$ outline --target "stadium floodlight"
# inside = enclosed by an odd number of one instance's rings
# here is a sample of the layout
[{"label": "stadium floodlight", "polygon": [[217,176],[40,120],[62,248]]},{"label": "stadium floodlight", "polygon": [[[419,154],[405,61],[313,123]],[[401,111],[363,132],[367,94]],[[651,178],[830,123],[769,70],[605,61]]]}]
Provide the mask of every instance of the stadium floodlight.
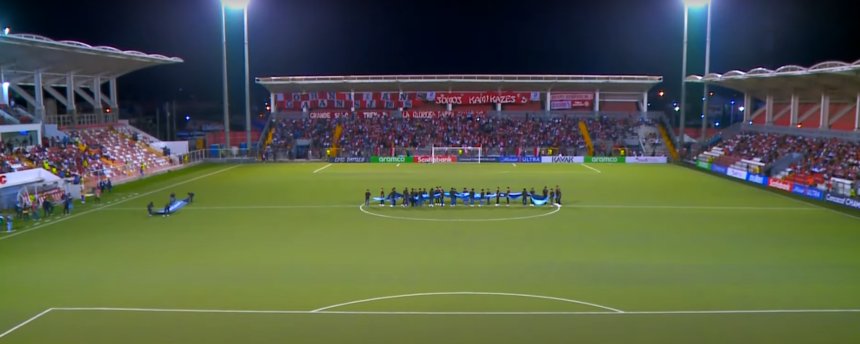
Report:
[{"label": "stadium floodlight", "polygon": [[742,112],[745,110],[745,107],[743,106],[741,106],[737,109]]},{"label": "stadium floodlight", "polygon": [[10,33],[10,29],[11,28],[8,27],[4,28],[3,33],[4,35],[8,35]]},{"label": "stadium floodlight", "polygon": [[221,0],[222,5],[226,7],[231,9],[242,10],[246,9],[248,7],[250,0]]},{"label": "stadium floodlight", "polygon": [[712,0],[682,0],[684,4],[687,8],[698,8],[710,5],[711,1]]}]

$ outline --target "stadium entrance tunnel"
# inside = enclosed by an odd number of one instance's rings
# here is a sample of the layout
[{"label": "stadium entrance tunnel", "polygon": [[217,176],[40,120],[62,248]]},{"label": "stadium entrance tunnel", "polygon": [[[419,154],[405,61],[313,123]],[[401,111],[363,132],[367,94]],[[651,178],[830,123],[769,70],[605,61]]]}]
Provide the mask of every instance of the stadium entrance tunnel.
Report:
[{"label": "stadium entrance tunnel", "polygon": [[508,207],[501,203],[498,207],[493,204],[480,207],[476,206],[472,207],[463,205],[440,207],[405,208],[398,206],[391,207],[387,204],[382,207],[378,204],[362,205],[358,207],[361,212],[367,215],[385,219],[436,222],[490,222],[535,219],[554,215],[561,211],[562,207],[553,205],[535,206],[524,206],[520,204],[512,204]]},{"label": "stadium entrance tunnel", "polygon": [[583,301],[557,297],[527,294],[492,292],[436,292],[434,293],[419,293],[388,296],[349,301],[322,307],[313,311],[317,313],[336,312],[423,313],[457,314],[462,313],[498,314],[509,313],[574,313],[624,313],[620,310],[610,307]]}]

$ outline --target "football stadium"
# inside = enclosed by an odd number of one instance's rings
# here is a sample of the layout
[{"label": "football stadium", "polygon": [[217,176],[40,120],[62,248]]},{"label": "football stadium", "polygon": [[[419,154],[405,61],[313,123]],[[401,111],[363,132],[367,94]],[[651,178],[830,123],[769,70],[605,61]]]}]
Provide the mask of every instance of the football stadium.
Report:
[{"label": "football stadium", "polygon": [[[857,177],[860,160],[860,62],[824,62],[813,66],[689,75],[686,82],[724,87],[743,94],[743,103],[732,104],[742,120],[721,128],[679,130],[664,111],[649,111],[649,98],[663,77],[616,75],[448,75],[256,77],[256,83],[270,92],[270,112],[246,132],[222,132],[192,141],[163,141],[121,119],[116,80],[133,71],[184,62],[179,58],[13,33],[0,36],[3,95],[0,101],[2,231],[0,241],[0,343],[385,343],[856,343],[860,338],[860,204]],[[83,97],[89,105],[75,104],[74,97]]]}]

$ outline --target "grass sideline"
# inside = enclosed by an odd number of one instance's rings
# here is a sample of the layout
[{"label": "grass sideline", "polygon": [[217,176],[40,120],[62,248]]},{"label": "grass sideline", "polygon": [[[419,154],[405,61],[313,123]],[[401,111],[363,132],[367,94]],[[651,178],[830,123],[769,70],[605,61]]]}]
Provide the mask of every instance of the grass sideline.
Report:
[{"label": "grass sideline", "polygon": [[[90,212],[0,242],[0,344],[70,342],[105,343],[197,342],[218,343],[441,342],[568,343],[572,340],[604,343],[853,342],[860,313],[856,290],[860,290],[860,237],[855,219],[755,188],[665,165],[593,165],[601,174],[580,165],[510,164],[305,164],[203,165],[120,186],[101,209],[89,203],[74,210]],[[498,219],[541,215],[556,210],[542,207],[429,208],[409,209],[369,206],[367,212],[410,219],[394,219],[364,214],[358,207],[365,189],[416,187],[539,188],[560,184],[565,190],[565,205],[554,214],[521,220],[489,221]],[[146,202],[164,203],[171,192],[181,195],[194,191],[197,201],[169,218],[145,216]]]}]

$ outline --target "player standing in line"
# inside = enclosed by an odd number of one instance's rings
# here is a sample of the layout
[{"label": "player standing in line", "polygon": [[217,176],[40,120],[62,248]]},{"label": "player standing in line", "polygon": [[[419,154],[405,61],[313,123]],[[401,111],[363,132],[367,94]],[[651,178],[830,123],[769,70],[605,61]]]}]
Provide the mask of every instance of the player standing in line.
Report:
[{"label": "player standing in line", "polygon": [[392,207],[396,206],[396,189],[394,188],[393,187],[389,195],[390,199],[390,207]]},{"label": "player standing in line", "polygon": [[169,217],[169,208],[170,204],[166,204],[164,208],[164,212],[163,217]]},{"label": "player standing in line", "polygon": [[472,188],[469,192],[470,203],[470,207],[474,207],[476,194],[474,190],[474,188]]},{"label": "player standing in line", "polygon": [[384,188],[381,188],[380,195],[380,202],[379,206],[384,206],[385,197]]},{"label": "player standing in line", "polygon": [[556,188],[556,198],[555,202],[557,205],[561,205],[561,198],[562,194],[559,185],[557,185]]},{"label": "player standing in line", "polygon": [[[534,197],[535,193],[535,191],[533,187],[531,189],[530,187],[529,197],[532,198]],[[529,202],[529,206],[534,206],[533,202]]]},{"label": "player standing in line", "polygon": [[450,200],[450,206],[452,207],[456,206],[457,194],[456,189],[452,187],[450,190],[449,194]]},{"label": "player standing in line", "polygon": [[431,188],[427,190],[430,190],[425,192],[429,195],[429,205],[430,207],[434,207],[437,201],[436,198],[435,190],[432,188]]},{"label": "player standing in line", "polygon": [[497,187],[496,192],[496,202],[495,206],[498,207],[500,202],[500,189],[501,188]]},{"label": "player standing in line", "polygon": [[401,205],[401,207],[408,207],[409,205],[410,194],[408,188],[404,188],[402,194],[404,199]]},{"label": "player standing in line", "polygon": [[522,196],[522,204],[523,206],[527,206],[527,202],[528,196],[527,190],[524,188],[522,191],[521,198]]},{"label": "player standing in line", "polygon": [[550,190],[549,193],[549,199],[547,199],[548,203],[553,204],[553,203],[555,199],[555,192],[554,190]]},{"label": "player standing in line", "polygon": [[[193,201],[195,194],[193,192],[189,192],[188,195],[189,202],[187,203],[193,203]],[[369,203],[369,188],[367,191],[368,195],[367,196],[368,200],[367,200]]]},{"label": "player standing in line", "polygon": [[510,207],[510,187],[507,187],[506,190],[506,194],[505,192],[506,198],[506,206]]},{"label": "player standing in line", "polygon": [[548,190],[546,185],[542,191],[542,196],[543,194],[544,199],[546,199],[548,195]]},{"label": "player standing in line", "polygon": [[484,188],[483,190],[482,188],[480,194],[479,207],[483,207],[484,204],[485,194]]},{"label": "player standing in line", "polygon": [[365,200],[364,204],[366,205],[369,205],[371,193],[370,193],[369,189],[367,189],[365,195]]}]

